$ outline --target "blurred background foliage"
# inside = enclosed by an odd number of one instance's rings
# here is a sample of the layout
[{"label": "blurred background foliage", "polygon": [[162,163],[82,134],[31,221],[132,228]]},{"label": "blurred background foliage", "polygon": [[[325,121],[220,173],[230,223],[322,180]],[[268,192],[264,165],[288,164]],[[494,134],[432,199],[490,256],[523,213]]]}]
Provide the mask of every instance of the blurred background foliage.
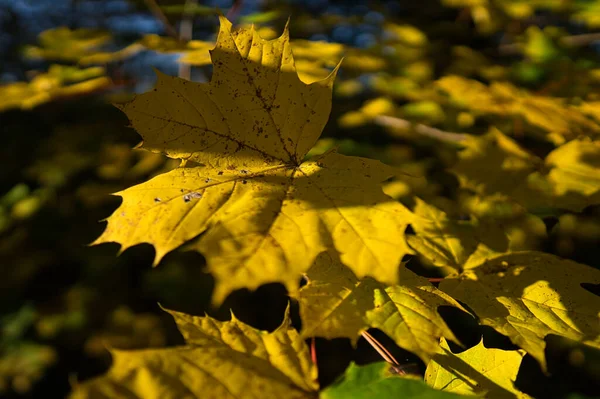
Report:
[{"label": "blurred background foliage", "polygon": [[[179,252],[168,255],[157,268],[151,269],[152,247],[141,245],[116,256],[117,245],[88,246],[104,228],[99,221],[114,211],[120,200],[109,195],[178,165],[160,155],[133,149],[140,139],[113,104],[123,102],[153,86],[156,70],[204,83],[212,74],[209,55],[217,28],[217,8],[238,24],[254,24],[264,38],[277,37],[289,19],[297,70],[307,83],[324,77],[344,58],[335,86],[332,118],[310,156],[337,147],[341,153],[376,158],[398,167],[398,174],[383,185],[386,193],[416,210],[417,197],[446,214],[450,228],[500,227],[508,236],[510,250],[539,249],[600,268],[600,0],[374,0],[370,1],[300,0],[187,0],[0,0],[0,120],[2,169],[0,173],[0,307],[2,323],[0,342],[0,394],[9,397],[63,397],[73,383],[101,373],[111,363],[106,347],[141,348],[182,343],[169,316],[161,312],[158,305],[193,314],[208,313],[227,320],[231,307],[239,318],[259,328],[276,328],[287,302],[283,287],[275,285],[234,293],[220,309],[208,308],[213,279],[202,271],[203,258],[198,254]],[[350,360],[364,362],[377,355],[361,344],[354,352],[346,340],[319,341],[321,380],[325,385],[342,372]],[[551,398],[591,389],[576,382],[558,382],[533,371],[537,379],[520,378],[532,393]],[[426,255],[412,258],[408,266],[432,278],[444,275]],[[398,357],[414,358],[395,347]]]}]

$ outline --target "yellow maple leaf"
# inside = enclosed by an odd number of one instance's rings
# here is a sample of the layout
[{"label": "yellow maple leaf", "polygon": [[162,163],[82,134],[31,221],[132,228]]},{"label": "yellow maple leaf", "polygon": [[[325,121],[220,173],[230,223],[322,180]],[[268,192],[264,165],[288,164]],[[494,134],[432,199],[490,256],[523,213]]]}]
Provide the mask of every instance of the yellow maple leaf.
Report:
[{"label": "yellow maple leaf", "polygon": [[600,298],[582,287],[581,283],[600,284],[600,271],[587,266],[546,253],[533,251],[526,251],[497,256],[485,262],[478,267],[464,272],[457,277],[443,280],[440,285],[440,289],[471,307],[482,323],[490,326],[510,338],[513,343],[524,349],[541,363],[545,367],[544,349],[546,345],[544,338],[549,334],[559,335],[600,348]]},{"label": "yellow maple leaf", "polygon": [[186,345],[169,348],[126,351],[112,349],[113,365],[105,375],[75,386],[71,399],[94,398],[198,398],[210,397],[227,399],[254,398],[258,395],[262,398],[315,398],[318,387],[316,366],[311,360],[308,347],[292,327],[288,310],[281,326],[271,333],[255,329],[232,316],[231,321],[222,322],[209,317],[198,317],[170,311],[186,341]]},{"label": "yellow maple leaf", "polygon": [[429,204],[417,198],[414,211],[416,216],[411,224],[415,232],[415,236],[409,236],[408,241],[411,247],[436,266],[449,267],[456,271],[460,271],[482,262],[485,258],[497,253],[505,252],[508,248],[508,238],[502,228],[499,229],[497,224],[487,223],[476,220],[469,221],[451,220],[446,213]]},{"label": "yellow maple leaf", "polygon": [[329,152],[306,162],[301,161],[320,136],[331,110],[331,92],[335,71],[324,80],[305,85],[296,75],[287,31],[278,39],[265,41],[251,28],[232,31],[230,22],[222,17],[216,48],[211,53],[214,69],[210,84],[198,84],[160,74],[157,86],[153,91],[140,95],[122,108],[144,140],[142,148],[185,160],[181,167],[116,194],[123,196],[123,204],[108,220],[108,226],[96,243],[119,242],[123,249],[141,243],[151,243],[156,249],[155,265],[167,252],[204,233],[187,247],[201,251],[217,281],[212,299],[219,304],[231,290],[245,287],[253,289],[264,283],[281,282],[292,292],[296,290],[301,273],[307,271],[319,253],[333,247],[341,254],[342,261],[360,277],[369,275],[385,283],[396,283],[401,256],[411,252],[403,236],[411,212],[382,193],[380,183],[395,173],[377,161]]},{"label": "yellow maple leaf", "polygon": [[506,350],[486,348],[482,340],[475,346],[459,354],[455,354],[451,352],[446,341],[442,340],[440,353],[434,356],[432,360],[428,365],[425,374],[425,381],[434,388],[447,392],[469,395],[479,395],[489,398],[516,398],[523,399],[530,398],[530,396],[516,389],[514,385],[521,362],[526,352],[519,350]]},{"label": "yellow maple leaf", "polygon": [[402,267],[400,279],[401,284],[387,287],[370,278],[359,279],[330,253],[322,253],[307,274],[308,282],[297,294],[303,326],[302,333],[303,337],[318,336],[328,338],[349,337],[354,343],[362,332],[369,328],[378,328],[388,335],[401,347],[414,353],[427,362],[438,349],[439,337],[444,336],[453,341],[458,342],[437,311],[438,306],[455,306],[461,308],[459,304],[450,297],[437,289],[425,279]]},{"label": "yellow maple leaf", "polygon": [[459,161],[450,169],[458,178],[461,186],[484,196],[491,195],[504,195],[507,199],[511,199],[529,209],[542,208],[560,208],[579,212],[587,206],[600,203],[600,168],[595,161],[600,155],[600,141],[584,137],[570,141],[549,153],[544,160],[525,151],[519,144],[493,127],[486,135],[479,137],[471,137],[463,143],[466,147],[459,154]]}]

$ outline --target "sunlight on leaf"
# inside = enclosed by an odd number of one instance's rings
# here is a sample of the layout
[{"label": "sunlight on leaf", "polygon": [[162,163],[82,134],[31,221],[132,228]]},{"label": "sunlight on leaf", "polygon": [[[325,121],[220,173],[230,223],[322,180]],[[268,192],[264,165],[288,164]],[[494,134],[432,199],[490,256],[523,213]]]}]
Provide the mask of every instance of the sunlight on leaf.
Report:
[{"label": "sunlight on leaf", "polygon": [[482,324],[488,325],[510,338],[513,343],[524,349],[545,367],[544,349],[546,345],[544,338],[549,334],[555,334],[600,348],[600,298],[582,287],[581,283],[600,284],[600,271],[579,263],[541,252],[530,251],[528,252],[517,252],[492,258],[481,265],[454,278],[446,279],[440,283],[440,289],[470,307],[479,318]]},{"label": "sunlight on leaf", "polygon": [[514,384],[522,359],[525,354],[524,350],[513,351],[486,348],[482,341],[477,345],[459,354],[455,354],[450,351],[447,342],[443,339],[440,353],[435,356],[428,366],[425,373],[425,381],[432,387],[443,391],[467,395],[476,395],[488,398],[514,398],[523,399],[530,398],[530,396],[516,389]]},{"label": "sunlight on leaf", "polygon": [[455,306],[461,308],[457,302],[437,289],[426,280],[402,266],[400,273],[400,285],[386,287],[370,278],[359,280],[353,273],[330,254],[324,253],[317,258],[314,266],[307,272],[308,284],[300,290],[296,297],[300,304],[300,312],[303,324],[302,334],[304,337],[317,336],[328,338],[349,337],[354,343],[362,332],[369,328],[378,328],[388,335],[401,347],[414,353],[426,361],[437,351],[439,338],[443,336],[456,342],[456,339],[437,311],[438,306]]},{"label": "sunlight on leaf", "polygon": [[411,224],[416,234],[407,238],[411,247],[435,266],[450,267],[458,271],[471,267],[478,264],[495,253],[504,252],[508,249],[508,238],[501,228],[496,224],[489,222],[450,220],[447,214],[417,198],[414,212],[416,216]]},{"label": "sunlight on leaf", "polygon": [[297,290],[299,278],[312,264],[318,254],[328,248],[336,248],[342,260],[358,277],[371,276],[385,283],[395,283],[401,258],[411,251],[403,236],[411,215],[407,209],[384,194],[379,184],[394,174],[393,169],[377,161],[329,152],[303,163],[304,156],[316,142],[328,118],[331,107],[331,92],[335,71],[326,79],[307,85],[295,73],[287,29],[280,38],[270,41],[262,40],[252,28],[233,31],[230,22],[221,17],[221,27],[216,47],[212,52],[214,71],[210,84],[199,84],[160,74],[155,90],[138,96],[122,108],[144,140],[141,148],[185,160],[181,167],[116,194],[123,197],[123,203],[108,220],[108,226],[96,243],[119,241],[122,250],[143,242],[151,243],[156,249],[155,265],[168,252],[204,232],[203,236],[187,246],[206,256],[209,271],[217,278],[213,301],[219,304],[233,290],[244,287],[254,289],[265,283],[282,282],[291,293]]}]

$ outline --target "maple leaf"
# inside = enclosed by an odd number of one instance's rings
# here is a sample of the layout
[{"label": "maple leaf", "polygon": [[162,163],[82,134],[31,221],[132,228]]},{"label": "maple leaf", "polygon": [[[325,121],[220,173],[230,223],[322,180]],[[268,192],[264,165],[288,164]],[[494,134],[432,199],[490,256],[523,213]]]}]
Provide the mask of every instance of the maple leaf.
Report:
[{"label": "maple leaf", "polygon": [[[600,133],[600,125],[591,120],[578,108],[565,103],[563,99],[545,96],[533,95],[508,83],[500,82],[494,82],[489,87],[475,80],[452,75],[443,77],[437,81],[436,85],[446,92],[455,104],[481,114],[489,114],[501,116],[520,116],[530,125],[540,129],[543,137],[557,145],[562,144],[581,135],[597,138]],[[535,133],[532,129],[531,133]]]},{"label": "maple leaf", "polygon": [[122,108],[144,140],[142,148],[186,160],[182,167],[116,194],[123,197],[123,203],[108,220],[108,226],[96,243],[119,241],[122,250],[140,243],[151,243],[156,249],[155,265],[167,252],[204,233],[187,247],[200,251],[206,257],[208,268],[217,279],[212,301],[219,304],[231,290],[245,287],[253,289],[264,283],[281,282],[292,292],[297,289],[299,276],[310,267],[319,253],[331,247],[340,252],[342,261],[360,277],[369,275],[383,282],[395,283],[402,255],[411,252],[403,236],[411,212],[382,193],[380,183],[393,174],[393,170],[376,161],[329,152],[314,160],[302,162],[305,155],[316,142],[328,118],[331,107],[331,91],[336,69],[327,79],[309,84],[302,83],[295,72],[287,28],[279,39],[265,41],[251,28],[232,31],[231,23],[222,17],[216,46],[211,53],[214,69],[210,84],[198,84],[160,74],[155,90],[138,96]]},{"label": "maple leaf", "polygon": [[496,253],[505,252],[508,248],[508,238],[502,229],[495,225],[475,220],[467,221],[451,220],[446,213],[417,198],[414,212],[416,216],[411,224],[415,232],[415,236],[408,236],[410,246],[436,266],[450,267],[458,271],[478,264],[491,255]]},{"label": "maple leaf", "polygon": [[471,307],[482,323],[490,326],[510,338],[513,343],[524,349],[535,358],[545,367],[544,351],[546,344],[544,338],[549,334],[558,335],[596,347],[600,347],[600,298],[582,287],[581,283],[600,284],[600,271],[587,266],[546,253],[533,251],[525,251],[501,255],[488,260],[476,268],[465,271],[457,277],[444,279],[439,288],[456,299]]},{"label": "maple leaf", "polygon": [[525,354],[522,350],[510,351],[485,347],[482,340],[475,346],[459,354],[455,354],[451,352],[446,341],[442,340],[440,353],[436,355],[428,365],[425,374],[425,381],[434,388],[442,391],[468,395],[479,395],[489,398],[516,398],[523,399],[530,398],[530,396],[516,389],[514,385],[521,362]]},{"label": "maple leaf", "polygon": [[321,392],[319,396],[320,399],[377,398],[416,398],[439,399],[455,399],[466,398],[466,396],[435,390],[425,384],[422,380],[399,376],[390,371],[390,363],[382,362],[361,366],[357,366],[354,362],[347,368],[342,379]]},{"label": "maple leaf", "polygon": [[354,343],[362,332],[370,327],[380,329],[390,337],[401,347],[414,353],[426,361],[437,351],[439,338],[443,336],[458,342],[437,311],[438,306],[454,306],[463,309],[458,303],[433,286],[426,280],[402,266],[400,280],[402,284],[387,287],[370,278],[359,279],[330,253],[322,253],[307,274],[308,282],[298,293],[296,297],[300,305],[300,312],[303,324],[301,333],[304,337],[317,336],[328,338],[349,337]]},{"label": "maple leaf", "polygon": [[479,137],[471,137],[464,142],[465,148],[459,154],[459,161],[449,170],[458,177],[461,186],[482,195],[502,194],[529,209],[559,208],[580,212],[583,208],[600,203],[600,168],[595,160],[600,156],[600,141],[583,138],[570,141],[549,153],[544,160],[526,152],[519,144],[493,127],[486,135]]},{"label": "maple leaf", "polygon": [[174,318],[186,342],[184,346],[170,348],[127,351],[111,350],[114,364],[106,374],[74,387],[73,399],[90,398],[197,398],[201,397],[230,398],[314,398],[318,389],[317,368],[311,360],[308,347],[291,326],[288,308],[281,326],[271,333],[255,329],[233,317],[230,321],[222,322],[206,316],[200,317],[169,311]]}]

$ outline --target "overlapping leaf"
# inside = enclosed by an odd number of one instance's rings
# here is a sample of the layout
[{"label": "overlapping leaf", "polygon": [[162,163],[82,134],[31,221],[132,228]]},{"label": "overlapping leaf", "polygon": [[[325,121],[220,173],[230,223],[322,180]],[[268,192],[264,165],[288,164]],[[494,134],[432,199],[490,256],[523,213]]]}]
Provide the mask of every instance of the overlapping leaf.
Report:
[{"label": "overlapping leaf", "polygon": [[424,278],[417,275],[405,268],[401,268],[400,285],[386,287],[370,278],[360,280],[349,270],[329,253],[323,253],[317,259],[314,266],[307,272],[308,284],[299,291],[298,298],[303,325],[302,336],[319,336],[328,338],[347,337],[354,341],[358,338],[361,332],[371,327],[380,329],[393,339],[399,346],[416,354],[426,361],[437,351],[439,338],[443,336],[455,341],[456,339],[437,311],[438,306],[460,306],[457,302],[434,287]]},{"label": "overlapping leaf", "polygon": [[600,166],[597,161],[600,157],[600,142],[585,138],[575,139],[549,153],[545,160],[528,153],[514,141],[497,130],[493,128],[489,133],[481,137],[473,137],[465,141],[466,148],[460,152],[458,161],[451,170],[459,179],[461,186],[482,195],[500,194],[519,203],[529,209],[544,208],[561,208],[579,212],[587,206],[600,203]]},{"label": "overlapping leaf", "polygon": [[476,395],[488,398],[531,398],[526,394],[513,387],[525,351],[509,351],[498,349],[490,349],[485,347],[482,341],[477,345],[459,354],[455,354],[451,352],[446,341],[442,341],[441,350],[428,365],[425,375],[425,381],[432,387],[443,391],[467,395]]},{"label": "overlapping leaf", "polygon": [[170,311],[186,341],[186,345],[172,348],[129,351],[112,350],[113,364],[107,374],[75,387],[72,398],[204,398],[210,397],[227,399],[256,398],[314,398],[318,389],[316,366],[311,361],[308,348],[295,329],[291,327],[288,311],[281,326],[272,333],[255,329],[232,317],[231,321],[223,322],[207,317],[197,317]]},{"label": "overlapping leaf", "polygon": [[253,289],[267,282],[282,282],[291,291],[296,290],[300,273],[307,271],[319,253],[328,248],[335,248],[340,254],[342,261],[360,277],[370,275],[383,282],[394,283],[402,256],[410,251],[403,237],[411,213],[382,193],[379,183],[394,173],[377,161],[328,153],[302,164],[303,158],[318,138],[328,118],[331,106],[331,88],[335,72],[324,80],[307,85],[300,80],[295,72],[287,31],[279,38],[271,41],[262,40],[252,28],[233,31],[229,22],[223,17],[216,47],[211,54],[215,69],[210,84],[198,84],[161,75],[154,91],[138,96],[122,108],[144,140],[142,148],[185,160],[182,167],[119,193],[124,203],[108,220],[108,226],[96,243],[115,241],[121,243],[123,249],[145,241],[155,246],[157,262],[168,252],[202,233],[189,247],[200,251],[207,259],[208,268],[216,278],[214,301],[220,303],[231,290],[244,287]]},{"label": "overlapping leaf", "polygon": [[541,363],[545,367],[544,349],[546,345],[544,338],[549,334],[559,335],[600,348],[600,298],[584,288],[581,284],[600,284],[600,271],[578,263],[541,252],[530,251],[513,253],[494,257],[478,267],[464,272],[456,278],[446,279],[440,284],[440,289],[471,307],[482,323],[490,326],[510,338],[512,342],[524,349]]},{"label": "overlapping leaf", "polygon": [[487,257],[495,253],[505,252],[508,248],[508,238],[502,229],[497,225],[493,225],[475,220],[469,221],[451,220],[444,212],[418,199],[414,211],[416,216],[411,224],[416,235],[408,237],[408,241],[412,248],[436,266],[449,267],[458,271],[471,267],[480,263]]}]

